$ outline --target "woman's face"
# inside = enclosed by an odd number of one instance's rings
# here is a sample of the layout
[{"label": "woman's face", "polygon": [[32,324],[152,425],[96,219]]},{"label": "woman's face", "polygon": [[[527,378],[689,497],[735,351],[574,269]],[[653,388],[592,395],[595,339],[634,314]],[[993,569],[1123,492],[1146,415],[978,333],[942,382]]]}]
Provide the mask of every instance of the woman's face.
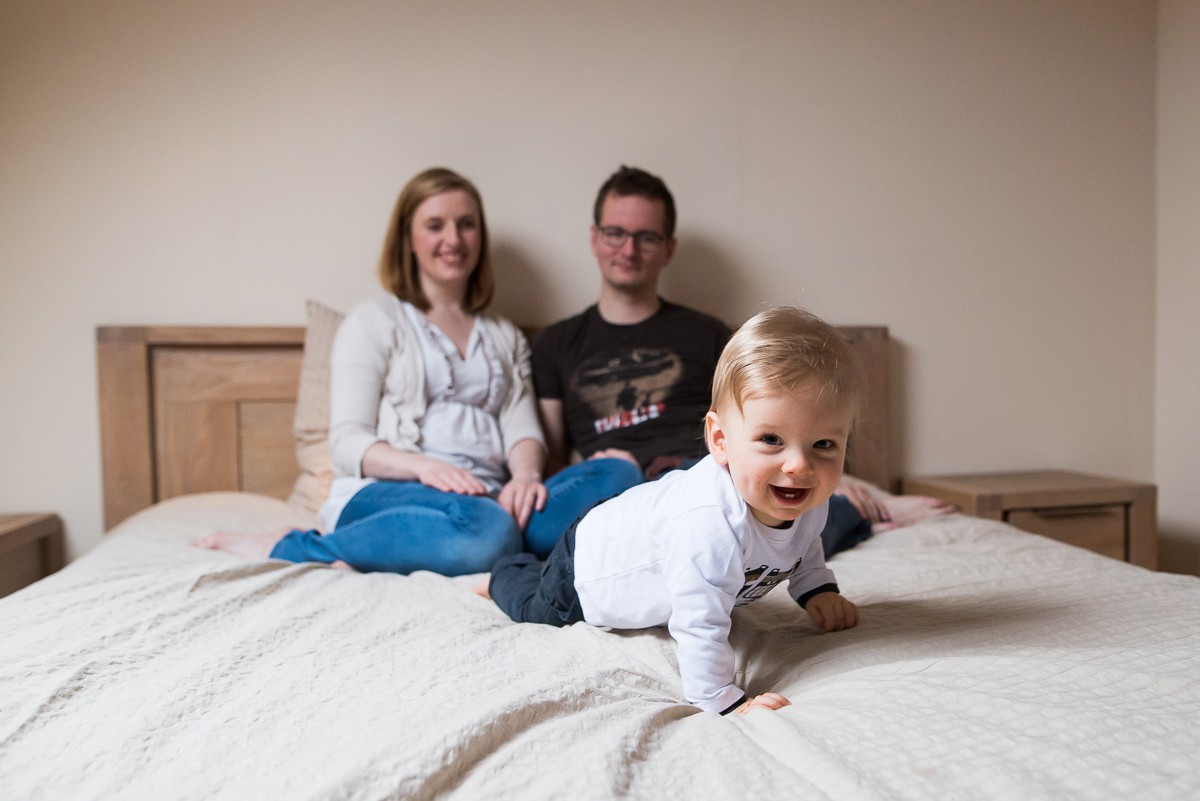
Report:
[{"label": "woman's face", "polygon": [[430,196],[420,203],[413,215],[410,236],[411,246],[417,265],[422,288],[428,290],[436,285],[464,292],[469,278],[480,262],[482,239],[480,212],[475,200],[464,190],[454,189]]}]

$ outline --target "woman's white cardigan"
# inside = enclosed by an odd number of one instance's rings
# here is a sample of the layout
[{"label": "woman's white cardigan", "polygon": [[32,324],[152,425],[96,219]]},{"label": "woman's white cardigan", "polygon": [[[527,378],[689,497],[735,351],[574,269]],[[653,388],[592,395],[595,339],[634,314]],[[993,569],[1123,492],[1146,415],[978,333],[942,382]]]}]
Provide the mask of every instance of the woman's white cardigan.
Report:
[{"label": "woman's white cardigan", "polygon": [[[332,346],[330,369],[330,450],[335,483],[330,500],[339,499],[338,510],[349,498],[350,485],[363,485],[362,460],[367,450],[378,441],[403,451],[422,452],[420,423],[427,406],[424,357],[417,335],[407,318],[400,300],[393,295],[382,295],[358,304],[340,325]],[[545,447],[532,384],[529,343],[519,329],[507,319],[483,312],[476,319],[495,345],[503,373],[509,377],[509,391],[499,411],[498,420],[505,454],[510,454],[515,443],[531,438]],[[323,524],[332,510],[322,509]]]}]

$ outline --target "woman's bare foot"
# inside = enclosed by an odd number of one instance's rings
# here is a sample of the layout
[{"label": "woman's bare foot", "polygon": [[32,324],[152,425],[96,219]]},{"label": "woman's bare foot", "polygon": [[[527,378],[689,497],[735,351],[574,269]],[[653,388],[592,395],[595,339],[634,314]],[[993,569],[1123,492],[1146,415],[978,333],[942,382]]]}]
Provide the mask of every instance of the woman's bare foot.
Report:
[{"label": "woman's bare foot", "polygon": [[329,567],[356,573],[355,569],[343,560],[336,560],[328,565]]},{"label": "woman's bare foot", "polygon": [[273,547],[288,531],[284,531],[275,533],[261,533],[251,534],[236,532],[218,532],[196,540],[189,544],[193,547],[221,551],[253,559],[267,559]]}]

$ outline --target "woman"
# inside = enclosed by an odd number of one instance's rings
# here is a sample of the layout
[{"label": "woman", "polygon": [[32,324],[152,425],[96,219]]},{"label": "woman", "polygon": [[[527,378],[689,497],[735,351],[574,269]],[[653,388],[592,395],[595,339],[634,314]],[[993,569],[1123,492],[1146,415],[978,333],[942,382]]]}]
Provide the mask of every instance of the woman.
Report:
[{"label": "woman", "polygon": [[563,529],[594,504],[642,481],[637,467],[621,459],[590,460],[571,466],[543,482],[542,472],[546,451],[532,390],[528,341],[510,321],[485,311],[494,293],[487,232],[480,194],[470,182],[451,171],[435,167],[414,177],[400,192],[382,254],[379,276],[389,293],[356,306],[338,329],[331,357],[331,452],[335,477],[329,498],[320,511],[327,536],[313,530],[261,536],[221,533],[197,542],[198,546],[284,560],[341,563],[358,570],[406,573],[425,569],[449,575],[487,572],[498,557],[526,550],[545,558]]}]

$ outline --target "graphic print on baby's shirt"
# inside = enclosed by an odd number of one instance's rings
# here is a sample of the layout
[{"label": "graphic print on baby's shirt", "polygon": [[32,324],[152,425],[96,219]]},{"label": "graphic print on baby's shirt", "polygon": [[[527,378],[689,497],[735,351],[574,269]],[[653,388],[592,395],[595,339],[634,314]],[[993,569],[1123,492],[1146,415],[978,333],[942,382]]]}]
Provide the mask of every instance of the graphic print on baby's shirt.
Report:
[{"label": "graphic print on baby's shirt", "polygon": [[755,568],[749,568],[745,570],[745,583],[737,595],[735,605],[740,606],[746,605],[763,597],[778,585],[796,573],[801,565],[802,559],[798,559],[791,568],[785,571],[778,568],[768,569],[768,565],[761,565]]}]

